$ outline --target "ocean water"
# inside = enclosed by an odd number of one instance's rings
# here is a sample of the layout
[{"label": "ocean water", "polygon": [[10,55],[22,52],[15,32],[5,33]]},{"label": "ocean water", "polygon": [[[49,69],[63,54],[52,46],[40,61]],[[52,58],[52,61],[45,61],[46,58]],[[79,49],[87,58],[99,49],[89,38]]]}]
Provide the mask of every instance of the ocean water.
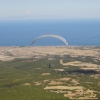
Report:
[{"label": "ocean water", "polygon": [[[32,42],[35,38],[44,34],[54,34],[59,35],[63,37],[67,40],[68,44],[72,46],[72,45],[79,46],[100,46],[100,20],[34,20],[30,21],[0,21],[0,46],[30,46]],[[37,40],[33,45],[38,46],[57,46],[66,45],[60,40],[55,38],[45,37],[47,38],[42,38]]]}]

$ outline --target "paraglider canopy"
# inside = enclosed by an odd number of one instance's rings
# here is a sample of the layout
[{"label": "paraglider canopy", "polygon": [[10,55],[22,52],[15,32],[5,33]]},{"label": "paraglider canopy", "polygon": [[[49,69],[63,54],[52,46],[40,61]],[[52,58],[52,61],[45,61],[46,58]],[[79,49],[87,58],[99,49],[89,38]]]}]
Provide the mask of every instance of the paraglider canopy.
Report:
[{"label": "paraglider canopy", "polygon": [[33,45],[33,43],[37,40],[41,38],[48,37],[50,37],[57,38],[65,43],[65,45],[69,46],[68,45],[68,42],[66,41],[67,40],[62,37],[58,35],[52,34],[46,34],[41,36],[40,36],[36,38],[32,41],[31,45]]}]

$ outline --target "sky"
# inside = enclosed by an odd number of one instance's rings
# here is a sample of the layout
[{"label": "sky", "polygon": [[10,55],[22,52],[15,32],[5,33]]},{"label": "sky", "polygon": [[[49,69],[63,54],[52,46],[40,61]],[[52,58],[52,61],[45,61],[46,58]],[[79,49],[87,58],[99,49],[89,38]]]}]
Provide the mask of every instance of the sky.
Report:
[{"label": "sky", "polygon": [[0,20],[26,20],[43,19],[100,19],[100,0],[0,0]]}]

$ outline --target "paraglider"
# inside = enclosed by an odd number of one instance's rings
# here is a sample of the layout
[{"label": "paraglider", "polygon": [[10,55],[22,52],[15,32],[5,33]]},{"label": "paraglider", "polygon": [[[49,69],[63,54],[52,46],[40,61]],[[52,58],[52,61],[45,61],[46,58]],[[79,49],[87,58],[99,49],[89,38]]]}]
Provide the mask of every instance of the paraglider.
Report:
[{"label": "paraglider", "polygon": [[31,44],[31,45],[37,40],[41,38],[48,37],[58,38],[59,39],[65,43],[65,45],[69,46],[68,45],[68,42],[62,37],[58,35],[52,34],[46,34],[41,36],[40,36],[34,39],[32,43]]},{"label": "paraglider", "polygon": [[[67,43],[66,39],[61,36],[53,34],[44,34],[46,35],[42,35],[36,38],[32,41],[31,45],[33,45],[34,42],[41,38],[47,37],[51,37],[59,39],[64,42],[67,47],[68,45],[68,41]],[[52,66],[52,64],[49,63],[48,66],[50,69]]]}]

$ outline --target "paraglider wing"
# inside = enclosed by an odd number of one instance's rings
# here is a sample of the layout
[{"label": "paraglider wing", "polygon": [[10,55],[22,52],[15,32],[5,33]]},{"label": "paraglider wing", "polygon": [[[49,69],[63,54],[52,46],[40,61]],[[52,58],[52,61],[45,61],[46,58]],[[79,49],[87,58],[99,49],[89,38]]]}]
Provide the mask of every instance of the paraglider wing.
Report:
[{"label": "paraglider wing", "polygon": [[60,39],[62,41],[67,45],[68,45],[68,42],[62,37],[58,35],[52,34],[48,34],[40,36],[36,38],[35,38],[31,44],[31,45],[37,40],[41,38],[48,37],[52,37]]}]

